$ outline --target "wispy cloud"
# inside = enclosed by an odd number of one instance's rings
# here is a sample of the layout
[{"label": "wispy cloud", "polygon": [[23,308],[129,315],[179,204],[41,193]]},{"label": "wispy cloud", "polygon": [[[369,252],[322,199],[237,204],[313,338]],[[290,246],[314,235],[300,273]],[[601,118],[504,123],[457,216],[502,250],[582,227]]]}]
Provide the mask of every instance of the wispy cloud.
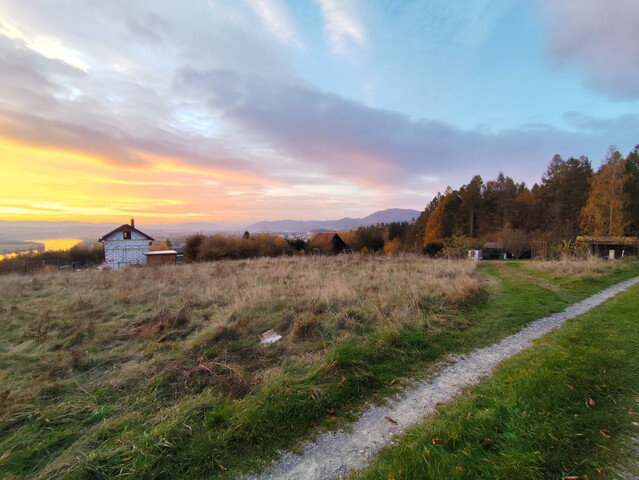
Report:
[{"label": "wispy cloud", "polygon": [[267,30],[268,30],[281,42],[297,47],[303,47],[303,46],[283,5],[280,0],[246,0],[249,5],[258,16]]},{"label": "wispy cloud", "polygon": [[365,45],[367,41],[367,33],[365,28],[357,17],[355,10],[356,4],[354,0],[317,0],[320,4],[323,17],[325,21],[325,29],[332,47],[335,52],[340,53],[344,52],[351,42],[361,47]]},{"label": "wispy cloud", "polygon": [[639,98],[639,42],[637,38],[637,25],[639,25],[639,3],[635,0],[609,0],[604,2],[576,0],[537,0],[548,23],[549,34],[548,43],[548,51],[559,65],[575,68],[583,72],[586,83],[594,89],[619,98]]}]

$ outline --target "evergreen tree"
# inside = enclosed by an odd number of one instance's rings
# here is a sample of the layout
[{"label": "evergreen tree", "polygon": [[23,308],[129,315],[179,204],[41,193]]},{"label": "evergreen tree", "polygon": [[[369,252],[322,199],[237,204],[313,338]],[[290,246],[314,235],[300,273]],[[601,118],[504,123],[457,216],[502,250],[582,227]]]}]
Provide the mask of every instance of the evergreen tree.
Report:
[{"label": "evergreen tree", "polygon": [[628,197],[628,232],[630,235],[637,236],[639,235],[639,146],[638,144],[626,159],[626,173],[628,174],[628,178],[625,189]]},{"label": "evergreen tree", "polygon": [[551,161],[545,173],[542,177],[541,192],[543,219],[543,228],[556,239],[572,239],[579,233],[579,214],[586,202],[590,188],[589,180],[593,173],[591,164],[587,157],[583,156],[578,159],[572,157],[564,161],[560,155],[555,155]]}]

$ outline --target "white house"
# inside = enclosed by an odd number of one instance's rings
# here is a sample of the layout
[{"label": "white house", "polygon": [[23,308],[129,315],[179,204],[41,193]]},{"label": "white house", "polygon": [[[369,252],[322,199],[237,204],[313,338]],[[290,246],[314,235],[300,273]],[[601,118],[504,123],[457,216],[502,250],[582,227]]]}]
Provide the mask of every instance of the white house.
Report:
[{"label": "white house", "polygon": [[110,268],[115,269],[122,268],[129,265],[146,265],[146,258],[145,254],[149,251],[149,247],[154,239],[135,228],[134,219],[131,219],[131,225],[125,224],[105,235],[98,241],[104,244],[105,262]]}]

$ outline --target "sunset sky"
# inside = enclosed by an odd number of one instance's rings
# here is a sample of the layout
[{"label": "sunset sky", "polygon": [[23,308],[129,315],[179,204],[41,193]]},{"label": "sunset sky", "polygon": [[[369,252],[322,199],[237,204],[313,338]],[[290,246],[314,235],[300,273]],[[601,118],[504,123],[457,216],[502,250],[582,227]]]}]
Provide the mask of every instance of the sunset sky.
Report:
[{"label": "sunset sky", "polygon": [[597,169],[609,146],[615,144],[625,156],[639,141],[639,0],[215,0],[165,1],[107,0],[0,0],[0,220],[71,220],[124,223],[134,215],[137,224],[199,222],[246,224],[257,220],[357,218],[388,207],[423,209],[437,191],[467,183],[476,173],[488,181],[502,171],[517,181],[538,182],[553,155],[588,156]]}]

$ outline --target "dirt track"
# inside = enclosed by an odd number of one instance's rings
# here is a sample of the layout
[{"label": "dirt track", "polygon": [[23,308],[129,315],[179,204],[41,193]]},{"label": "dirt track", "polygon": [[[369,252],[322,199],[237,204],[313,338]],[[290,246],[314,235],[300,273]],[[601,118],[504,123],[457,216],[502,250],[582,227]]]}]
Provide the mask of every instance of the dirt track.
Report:
[{"label": "dirt track", "polygon": [[[286,454],[265,473],[246,480],[324,480],[337,479],[351,471],[365,468],[380,449],[393,440],[393,436],[403,433],[406,428],[418,422],[435,411],[436,404],[450,402],[463,388],[480,383],[481,379],[488,376],[499,363],[531,346],[533,341],[560,326],[567,320],[587,312],[622,291],[639,282],[639,276],[605,290],[569,307],[564,311],[535,321],[517,333],[510,336],[495,345],[474,351],[467,355],[449,357],[450,364],[431,381],[418,384],[415,388],[404,392],[401,397],[390,400],[386,406],[372,406],[353,424],[350,432],[339,431],[323,434],[315,442],[306,444],[302,455]],[[387,417],[393,419],[396,423],[389,421]]]}]

